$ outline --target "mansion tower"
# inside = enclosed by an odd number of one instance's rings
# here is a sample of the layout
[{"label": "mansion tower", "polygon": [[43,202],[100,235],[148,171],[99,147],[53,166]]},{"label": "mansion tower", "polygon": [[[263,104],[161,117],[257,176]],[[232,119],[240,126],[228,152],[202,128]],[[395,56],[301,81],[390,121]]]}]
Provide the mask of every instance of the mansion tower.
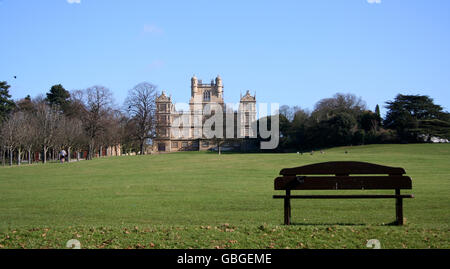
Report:
[{"label": "mansion tower", "polygon": [[[194,150],[206,150],[217,147],[218,141],[223,141],[226,146],[233,148],[242,147],[243,138],[251,138],[256,137],[256,96],[250,95],[249,90],[243,97],[242,95],[236,112],[232,107],[227,107],[224,102],[223,96],[224,88],[220,75],[209,83],[203,83],[202,80],[198,80],[194,75],[191,79],[191,95],[188,111],[177,111],[170,97],[166,95],[164,91],[156,100],[156,137],[153,144],[153,151],[158,152],[170,152]],[[217,112],[212,108],[218,108],[222,113],[223,135],[226,139],[219,140],[215,137],[206,138],[204,130],[204,124]]]}]

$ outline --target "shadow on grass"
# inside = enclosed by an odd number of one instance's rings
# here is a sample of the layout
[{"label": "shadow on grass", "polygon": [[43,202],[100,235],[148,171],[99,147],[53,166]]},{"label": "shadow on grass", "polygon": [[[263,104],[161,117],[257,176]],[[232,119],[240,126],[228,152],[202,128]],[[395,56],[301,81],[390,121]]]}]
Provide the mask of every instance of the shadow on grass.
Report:
[{"label": "shadow on grass", "polygon": [[403,225],[399,225],[398,222],[399,221],[392,221],[394,222],[387,223],[381,226],[401,226]]},{"label": "shadow on grass", "polygon": [[367,226],[367,224],[361,223],[343,223],[339,222],[335,223],[294,223],[296,222],[292,223],[288,226]]},{"label": "shadow on grass", "polygon": [[236,154],[234,155],[246,154],[250,154],[261,153],[263,152],[255,151],[222,151],[221,154],[220,154],[216,151],[211,151],[207,150],[209,151],[198,151],[208,154],[217,155],[231,155]]},{"label": "shadow on grass", "polygon": [[[360,223],[345,223],[341,222],[331,223],[311,223],[291,222],[290,226],[373,226],[378,226],[382,227],[385,226],[395,226],[402,227],[400,226],[399,226],[397,221],[392,221],[394,222],[386,223],[378,223],[374,224]],[[283,224],[280,225],[284,225],[284,222]]]}]

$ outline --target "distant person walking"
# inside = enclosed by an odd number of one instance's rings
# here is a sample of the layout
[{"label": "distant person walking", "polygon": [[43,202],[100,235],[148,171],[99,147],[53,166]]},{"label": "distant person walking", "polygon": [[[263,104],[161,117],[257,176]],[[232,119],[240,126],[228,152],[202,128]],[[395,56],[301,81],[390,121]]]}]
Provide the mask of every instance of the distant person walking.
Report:
[{"label": "distant person walking", "polygon": [[64,163],[65,161],[65,157],[66,159],[67,152],[63,149],[62,151],[61,149],[60,155],[60,159],[61,163]]}]

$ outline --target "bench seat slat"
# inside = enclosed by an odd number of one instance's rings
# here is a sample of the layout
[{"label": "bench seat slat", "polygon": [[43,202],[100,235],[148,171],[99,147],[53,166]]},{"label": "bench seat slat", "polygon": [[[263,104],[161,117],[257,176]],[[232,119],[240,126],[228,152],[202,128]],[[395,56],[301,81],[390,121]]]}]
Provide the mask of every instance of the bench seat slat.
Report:
[{"label": "bench seat slat", "polygon": [[392,167],[369,163],[364,162],[346,161],[342,161],[340,162],[327,162],[319,163],[292,168],[285,168],[280,171],[280,175],[309,175],[313,174],[316,175],[339,174],[377,174],[398,175],[402,175],[406,173],[403,168],[396,167]]},{"label": "bench seat slat", "polygon": [[410,176],[308,176],[304,177],[286,176],[275,178],[274,185],[274,189],[277,190],[360,190],[362,189],[369,190],[398,189],[412,189],[412,182]]}]

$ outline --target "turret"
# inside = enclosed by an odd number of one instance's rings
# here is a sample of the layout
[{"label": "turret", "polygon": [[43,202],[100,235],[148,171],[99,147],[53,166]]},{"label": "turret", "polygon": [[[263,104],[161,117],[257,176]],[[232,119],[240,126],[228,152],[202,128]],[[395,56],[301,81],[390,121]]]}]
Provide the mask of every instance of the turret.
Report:
[{"label": "turret", "polygon": [[223,90],[223,86],[221,77],[218,75],[215,80],[216,82],[217,91],[220,98],[221,96],[222,98]]},{"label": "turret", "polygon": [[197,92],[198,90],[198,81],[195,75],[191,78],[191,94],[192,98]]}]

